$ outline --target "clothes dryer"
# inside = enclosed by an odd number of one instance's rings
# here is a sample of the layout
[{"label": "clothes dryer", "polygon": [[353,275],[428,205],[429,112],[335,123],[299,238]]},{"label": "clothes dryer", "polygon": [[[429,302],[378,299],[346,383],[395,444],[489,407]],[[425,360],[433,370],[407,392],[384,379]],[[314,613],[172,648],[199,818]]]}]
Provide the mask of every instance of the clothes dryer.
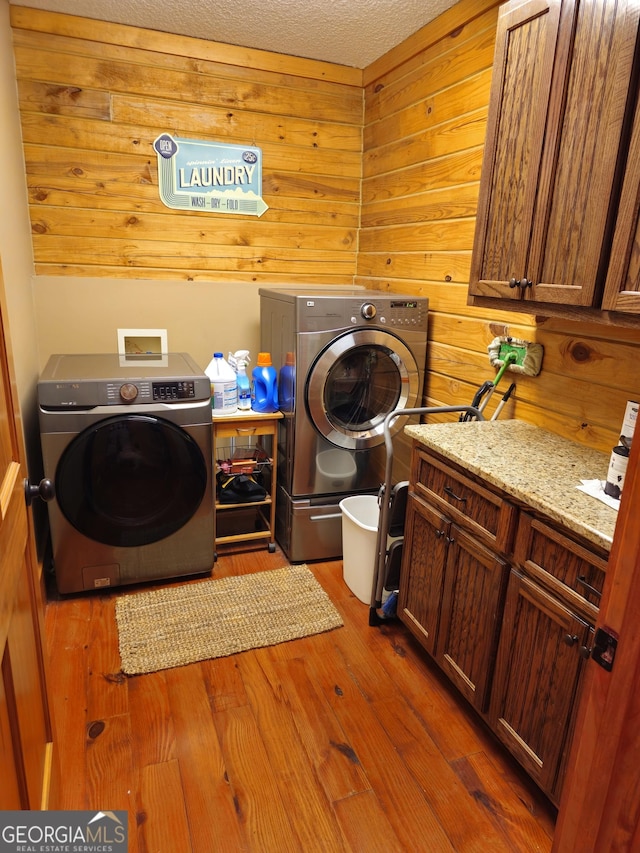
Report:
[{"label": "clothes dryer", "polygon": [[[276,506],[276,537],[292,562],[341,557],[342,550],[340,501],[344,495],[378,491],[385,462],[374,464],[373,455],[383,453],[385,417],[392,411],[419,406],[422,402],[427,346],[428,299],[355,288],[261,288],[261,349],[271,353],[274,365],[280,368],[281,409],[285,417],[279,423],[278,460],[278,490]],[[398,432],[407,422],[406,416],[396,420],[391,431]]]},{"label": "clothes dryer", "polygon": [[175,353],[156,356],[122,356],[115,354],[64,354],[51,356],[38,382],[39,417],[45,476],[55,484],[55,498],[48,505],[54,569],[59,592],[67,593],[210,572],[214,563],[214,540],[212,470],[212,433],[209,379],[187,354]]}]

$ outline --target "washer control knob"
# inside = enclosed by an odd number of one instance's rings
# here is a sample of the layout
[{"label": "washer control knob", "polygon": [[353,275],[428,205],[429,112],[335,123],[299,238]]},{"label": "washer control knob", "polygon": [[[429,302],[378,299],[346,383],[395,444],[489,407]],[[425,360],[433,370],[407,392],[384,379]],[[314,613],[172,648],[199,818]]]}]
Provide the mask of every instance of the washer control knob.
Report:
[{"label": "washer control knob", "polygon": [[374,303],[364,303],[361,308],[361,314],[364,319],[371,319],[375,318],[377,312]]},{"label": "washer control knob", "polygon": [[132,402],[137,398],[138,394],[138,390],[137,386],[131,383],[124,383],[120,388],[119,394],[123,401],[128,402]]}]

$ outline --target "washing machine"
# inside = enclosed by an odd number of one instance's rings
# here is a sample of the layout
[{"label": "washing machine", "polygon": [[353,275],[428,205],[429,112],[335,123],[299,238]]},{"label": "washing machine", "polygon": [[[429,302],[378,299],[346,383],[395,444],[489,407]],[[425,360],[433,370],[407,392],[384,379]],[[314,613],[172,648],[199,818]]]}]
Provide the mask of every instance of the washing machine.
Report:
[{"label": "washing machine", "polygon": [[48,505],[54,571],[58,590],[63,594],[210,572],[214,563],[214,542],[210,381],[199,366],[185,352],[152,356],[130,356],[114,354],[52,354],[38,382],[37,393],[45,478],[53,482],[55,495]]},{"label": "washing machine", "polygon": [[[283,417],[279,424],[276,517],[276,537],[292,562],[339,558],[342,554],[342,521],[339,502],[346,494],[378,492],[384,467],[384,419],[390,412],[422,405],[427,345],[428,299],[356,288],[280,288],[260,288],[261,314],[261,349],[270,353],[279,373],[279,399]],[[399,432],[409,420],[402,416],[393,423],[392,432]]]}]

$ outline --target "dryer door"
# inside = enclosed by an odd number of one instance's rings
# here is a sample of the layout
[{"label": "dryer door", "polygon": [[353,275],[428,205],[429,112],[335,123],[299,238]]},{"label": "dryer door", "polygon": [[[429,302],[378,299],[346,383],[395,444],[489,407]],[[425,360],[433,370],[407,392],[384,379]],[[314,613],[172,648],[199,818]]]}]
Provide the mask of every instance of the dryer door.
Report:
[{"label": "dryer door", "polygon": [[62,454],[57,467],[55,479],[56,498],[61,511],[73,527],[92,540],[114,546],[134,547],[149,544],[164,538],[179,530],[196,513],[206,491],[208,471],[203,454],[194,439],[181,428],[161,418],[143,415],[120,415],[105,419],[79,433]]},{"label": "dryer door", "polygon": [[[383,427],[385,417],[392,411],[418,406],[419,369],[411,352],[401,340],[389,332],[378,329],[362,329],[347,333],[333,340],[319,355],[310,369],[305,390],[305,402],[312,422],[321,435],[338,447],[361,450],[384,443]],[[394,433],[401,429],[408,418],[398,418],[390,429]]]}]

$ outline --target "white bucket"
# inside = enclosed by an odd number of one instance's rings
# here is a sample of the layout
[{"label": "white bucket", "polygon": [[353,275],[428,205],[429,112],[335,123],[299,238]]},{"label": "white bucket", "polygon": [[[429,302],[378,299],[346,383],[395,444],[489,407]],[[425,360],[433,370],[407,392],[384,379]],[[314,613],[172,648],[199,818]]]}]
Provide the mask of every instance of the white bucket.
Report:
[{"label": "white bucket", "polygon": [[356,462],[353,455],[345,449],[331,449],[318,453],[316,460],[316,493],[338,493],[350,490],[353,486],[353,482],[357,472]]},{"label": "white bucket", "polygon": [[342,512],[343,568],[343,578],[348,587],[360,601],[366,604],[371,603],[373,581],[377,555],[377,539],[380,513],[377,495],[360,495],[343,498],[339,505]]}]

